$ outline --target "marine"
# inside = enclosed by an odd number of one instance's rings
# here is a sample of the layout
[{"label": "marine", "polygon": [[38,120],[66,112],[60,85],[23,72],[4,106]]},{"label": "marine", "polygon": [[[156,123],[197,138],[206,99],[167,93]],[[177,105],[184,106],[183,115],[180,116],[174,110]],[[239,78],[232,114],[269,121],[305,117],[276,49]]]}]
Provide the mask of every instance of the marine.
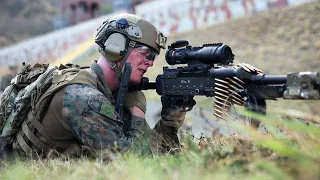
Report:
[{"label": "marine", "polygon": [[145,121],[146,99],[142,91],[127,92],[122,115],[115,111],[115,100],[119,90],[124,65],[127,61],[131,64],[132,70],[130,77],[130,83],[139,83],[141,79],[153,64],[160,52],[165,46],[167,39],[156,27],[146,20],[133,14],[120,14],[110,18],[101,25],[96,35],[95,41],[101,54],[100,59],[92,61],[90,67],[74,70],[70,69],[60,70],[54,74],[51,87],[34,103],[35,105],[29,113],[16,134],[5,147],[6,151],[21,157],[43,158],[52,157],[78,157],[85,156],[105,159],[109,159],[116,153],[133,152],[144,156],[179,151],[180,147],[177,131],[183,124],[186,112],[165,105],[169,102],[167,97],[161,97],[163,106],[160,119],[152,130]]}]

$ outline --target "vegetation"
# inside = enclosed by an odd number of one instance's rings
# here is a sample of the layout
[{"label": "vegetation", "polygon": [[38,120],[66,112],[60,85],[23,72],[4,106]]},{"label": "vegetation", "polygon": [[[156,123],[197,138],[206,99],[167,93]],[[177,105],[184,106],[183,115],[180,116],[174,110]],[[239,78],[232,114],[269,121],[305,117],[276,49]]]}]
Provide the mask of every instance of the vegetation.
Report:
[{"label": "vegetation", "polygon": [[222,136],[215,134],[211,137],[196,139],[188,132],[181,132],[181,136],[183,148],[181,154],[149,157],[139,157],[133,154],[128,154],[118,155],[114,161],[107,163],[98,160],[92,161],[86,159],[68,160],[48,159],[50,160],[37,160],[9,163],[3,163],[0,174],[1,179],[95,179],[208,179],[216,178],[223,179],[237,179],[241,178],[248,179],[320,179],[320,141],[319,137],[320,133],[319,127],[313,124],[307,125],[293,117],[282,118],[278,115],[270,116],[260,116],[242,111],[242,114],[260,119],[265,125],[268,131],[258,131],[234,121],[230,121],[230,127],[240,132],[230,136]]},{"label": "vegetation", "polygon": [[[20,161],[14,162],[3,162],[0,172],[0,179],[109,179],[232,179],[320,179],[320,157],[319,102],[301,101],[277,101],[268,103],[268,116],[260,116],[239,110],[239,113],[256,118],[262,121],[267,129],[258,131],[233,120],[228,120],[229,127],[239,132],[230,136],[223,136],[214,131],[212,137],[200,138],[195,137],[189,132],[181,132],[182,152],[176,155],[156,155],[152,158],[146,157],[139,157],[133,154],[118,155],[116,159],[108,164],[99,160],[93,161],[85,159],[70,160],[66,161],[57,159]],[[310,3],[295,7],[278,9],[268,12],[257,14],[253,17],[240,19],[216,26],[187,33],[174,35],[169,37],[169,44],[178,39],[187,39],[193,45],[199,45],[212,42],[223,42],[231,46],[236,57],[236,62],[242,62],[249,63],[271,74],[280,74],[295,71],[319,71],[320,49],[320,25],[319,21],[320,1],[315,1]],[[151,71],[147,75],[151,80],[155,79],[156,75],[162,72],[162,66],[166,64],[164,60],[164,52],[162,52]],[[196,103],[208,106],[212,103],[212,99],[199,98]],[[147,99],[159,100],[158,96],[153,91],[146,91]],[[87,62],[97,58],[100,54],[96,53],[87,56]],[[301,111],[295,111],[291,109],[298,109]]]}]

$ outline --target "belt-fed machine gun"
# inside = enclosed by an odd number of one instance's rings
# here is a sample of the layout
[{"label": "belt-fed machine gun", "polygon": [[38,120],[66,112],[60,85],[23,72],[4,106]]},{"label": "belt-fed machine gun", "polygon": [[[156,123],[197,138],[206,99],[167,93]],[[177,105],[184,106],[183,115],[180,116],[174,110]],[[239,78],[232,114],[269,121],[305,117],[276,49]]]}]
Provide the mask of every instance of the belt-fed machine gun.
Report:
[{"label": "belt-fed machine gun", "polygon": [[[200,96],[215,97],[214,110],[213,114],[220,119],[225,119],[229,109],[234,104],[242,106],[254,112],[266,113],[266,100],[275,100],[278,98],[289,99],[320,100],[319,92],[320,88],[320,74],[317,72],[299,72],[282,75],[269,75],[265,74],[259,69],[249,64],[241,63],[237,65],[233,64],[234,56],[230,47],[222,43],[206,44],[200,47],[193,47],[189,45],[188,41],[182,40],[175,42],[169,46],[165,56],[168,65],[187,64],[187,66],[179,67],[163,67],[163,74],[158,75],[155,82],[149,82],[148,78],[143,78],[140,84],[130,84],[129,90],[142,90],[155,89],[159,95],[169,96],[172,101],[171,105],[186,111],[193,109],[190,103],[194,96]],[[252,124],[258,127],[260,122],[257,121]]]}]

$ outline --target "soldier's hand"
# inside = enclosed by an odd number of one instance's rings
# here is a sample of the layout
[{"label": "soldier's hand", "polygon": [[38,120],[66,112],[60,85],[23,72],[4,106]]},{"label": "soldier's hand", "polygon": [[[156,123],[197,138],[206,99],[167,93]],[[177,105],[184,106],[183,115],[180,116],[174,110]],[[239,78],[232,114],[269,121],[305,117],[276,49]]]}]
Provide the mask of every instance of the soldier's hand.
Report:
[{"label": "soldier's hand", "polygon": [[144,93],[140,91],[135,91],[133,92],[129,92],[127,93],[124,105],[125,108],[129,109],[132,115],[138,116],[144,118],[145,118],[146,106],[146,99]]},{"label": "soldier's hand", "polygon": [[162,109],[161,114],[162,124],[168,127],[173,128],[177,130],[178,129],[182,126],[183,123],[185,118],[186,112],[178,108],[174,108],[174,106],[172,106],[172,99],[170,99],[170,97],[165,96],[161,96]]},{"label": "soldier's hand", "polygon": [[186,113],[187,112],[181,111],[178,109],[168,108],[163,108],[161,112],[161,118],[163,122],[163,125],[173,128],[178,129],[183,125]]}]

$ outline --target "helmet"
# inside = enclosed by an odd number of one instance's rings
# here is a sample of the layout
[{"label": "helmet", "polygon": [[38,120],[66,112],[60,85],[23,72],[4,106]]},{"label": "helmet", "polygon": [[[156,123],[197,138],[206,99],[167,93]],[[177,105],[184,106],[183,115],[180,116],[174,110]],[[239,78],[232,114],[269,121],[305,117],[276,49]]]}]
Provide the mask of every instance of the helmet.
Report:
[{"label": "helmet", "polygon": [[[99,47],[99,51],[107,60],[113,69],[117,71],[119,77],[122,71],[118,70],[122,68],[131,51],[136,45],[137,43],[142,44],[152,49],[159,54],[161,48],[165,49],[165,46],[167,39],[156,27],[146,20],[138,16],[131,14],[124,13],[126,14],[121,14],[111,17],[100,26],[96,35],[95,41]],[[121,59],[120,67],[118,68],[113,61],[117,61]]]}]

